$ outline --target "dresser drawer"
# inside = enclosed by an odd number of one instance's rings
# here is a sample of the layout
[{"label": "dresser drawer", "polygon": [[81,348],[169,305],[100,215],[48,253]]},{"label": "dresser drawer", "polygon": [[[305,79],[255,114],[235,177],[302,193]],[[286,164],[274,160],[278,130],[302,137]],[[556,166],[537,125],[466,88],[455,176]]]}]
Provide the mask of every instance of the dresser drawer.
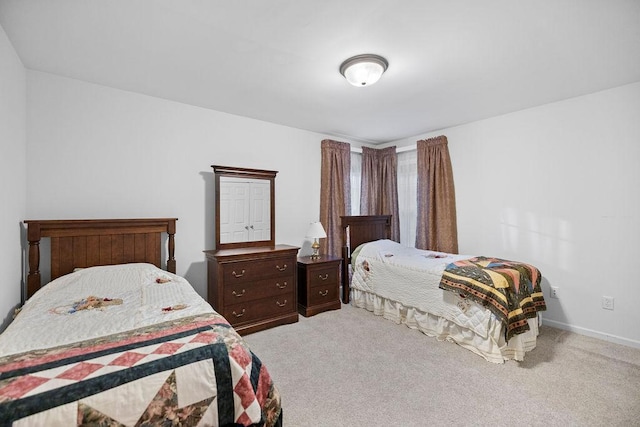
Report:
[{"label": "dresser drawer", "polygon": [[223,266],[223,278],[226,285],[236,283],[250,281],[257,279],[262,279],[268,277],[293,277],[296,266],[291,257],[279,257],[260,260],[250,260],[225,263]]},{"label": "dresser drawer", "polygon": [[307,276],[308,274],[308,286],[312,287],[314,286],[333,285],[338,284],[340,271],[334,266],[330,265],[328,266],[321,266],[312,268],[308,267]]},{"label": "dresser drawer", "polygon": [[254,282],[243,281],[235,283],[229,283],[224,289],[224,306],[233,305],[272,296],[287,294],[291,293],[295,284],[293,276],[290,275],[285,277],[279,277],[253,281]]},{"label": "dresser drawer", "polygon": [[288,314],[295,311],[294,292],[281,295],[273,296],[249,302],[230,305],[225,307],[223,315],[233,326],[255,321]]}]

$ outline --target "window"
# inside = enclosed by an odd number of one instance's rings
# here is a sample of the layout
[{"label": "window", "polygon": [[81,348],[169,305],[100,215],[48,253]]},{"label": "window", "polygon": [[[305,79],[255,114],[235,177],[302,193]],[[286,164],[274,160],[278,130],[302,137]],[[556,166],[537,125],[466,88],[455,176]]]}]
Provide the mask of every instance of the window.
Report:
[{"label": "window", "polygon": [[[411,247],[415,247],[417,212],[417,152],[414,148],[403,152],[398,152],[397,163],[398,198],[400,230],[400,240],[403,245]],[[360,199],[361,183],[362,153],[351,152],[351,169],[350,173],[351,189],[351,215],[360,215]]]},{"label": "window", "polygon": [[397,157],[398,163],[397,173],[398,191],[398,202],[400,229],[400,236],[402,244],[409,247],[415,247],[416,233],[417,209],[417,151],[413,149],[408,151],[399,152]]},{"label": "window", "polygon": [[360,204],[361,182],[362,160],[362,154],[355,152],[351,152],[351,169],[350,173],[351,189],[351,211],[350,215],[360,215]]}]

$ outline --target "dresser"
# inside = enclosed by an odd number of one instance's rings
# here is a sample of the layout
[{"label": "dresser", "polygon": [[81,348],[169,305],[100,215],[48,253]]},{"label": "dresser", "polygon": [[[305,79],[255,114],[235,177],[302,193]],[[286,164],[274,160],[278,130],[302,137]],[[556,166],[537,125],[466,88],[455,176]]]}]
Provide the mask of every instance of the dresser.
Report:
[{"label": "dresser", "polygon": [[215,310],[224,316],[240,334],[247,334],[272,327],[298,321],[296,280],[297,276],[296,268],[298,247],[286,245],[273,245],[275,246],[237,248],[205,251],[208,275],[208,300]]},{"label": "dresser", "polygon": [[299,313],[305,316],[312,316],[318,313],[341,308],[341,302],[339,298],[340,281],[341,273],[341,258],[328,255],[322,255],[319,259],[315,259],[309,256],[302,257],[298,257],[297,261],[298,267],[298,309]]}]

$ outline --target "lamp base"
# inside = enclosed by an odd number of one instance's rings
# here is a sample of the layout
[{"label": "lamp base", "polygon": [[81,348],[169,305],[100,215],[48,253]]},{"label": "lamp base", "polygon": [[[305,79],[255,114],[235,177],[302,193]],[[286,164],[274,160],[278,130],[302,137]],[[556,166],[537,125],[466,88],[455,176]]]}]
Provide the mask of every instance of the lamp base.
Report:
[{"label": "lamp base", "polygon": [[316,239],[315,237],[314,242],[311,246],[311,247],[313,251],[311,256],[309,257],[312,259],[320,259],[319,251],[320,247],[320,245],[317,238]]}]

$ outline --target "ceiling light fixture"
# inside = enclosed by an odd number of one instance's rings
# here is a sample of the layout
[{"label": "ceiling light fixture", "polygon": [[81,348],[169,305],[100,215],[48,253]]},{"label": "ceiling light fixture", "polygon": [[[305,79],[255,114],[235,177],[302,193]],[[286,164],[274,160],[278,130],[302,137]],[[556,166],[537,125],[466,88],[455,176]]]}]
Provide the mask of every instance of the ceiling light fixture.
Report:
[{"label": "ceiling light fixture", "polygon": [[379,80],[382,75],[386,70],[388,66],[388,61],[384,58],[378,55],[372,54],[362,54],[350,58],[344,61],[340,67],[340,72],[350,84],[360,87],[372,85]]}]

